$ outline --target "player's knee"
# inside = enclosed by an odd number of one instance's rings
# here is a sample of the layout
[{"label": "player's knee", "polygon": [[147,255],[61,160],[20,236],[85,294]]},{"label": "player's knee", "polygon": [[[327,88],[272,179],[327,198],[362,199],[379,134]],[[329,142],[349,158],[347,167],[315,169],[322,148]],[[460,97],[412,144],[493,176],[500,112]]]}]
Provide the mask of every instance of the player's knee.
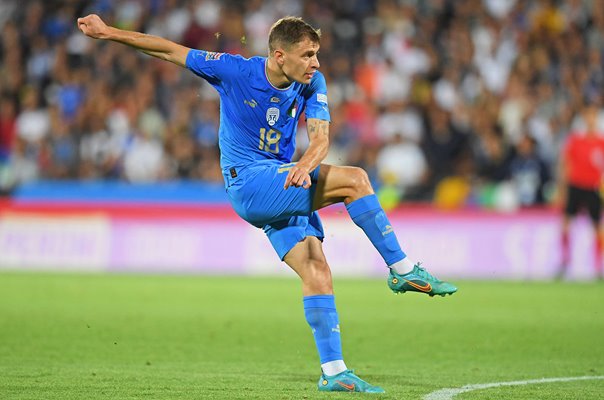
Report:
[{"label": "player's knee", "polygon": [[352,186],[354,189],[355,193],[358,197],[372,193],[373,191],[368,175],[364,169],[357,167],[352,167],[350,173],[350,178],[352,182]]}]

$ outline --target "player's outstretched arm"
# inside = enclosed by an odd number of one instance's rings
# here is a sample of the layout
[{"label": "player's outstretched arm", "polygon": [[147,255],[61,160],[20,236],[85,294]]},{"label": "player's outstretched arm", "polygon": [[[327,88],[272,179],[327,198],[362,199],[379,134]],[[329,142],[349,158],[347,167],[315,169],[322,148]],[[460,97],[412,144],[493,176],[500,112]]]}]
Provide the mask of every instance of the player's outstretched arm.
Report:
[{"label": "player's outstretched arm", "polygon": [[320,164],[327,154],[329,146],[329,121],[314,118],[309,118],[307,121],[307,129],[309,140],[309,146],[303,155],[293,168],[291,168],[285,181],[284,190],[291,186],[300,187],[307,189],[311,186],[311,182],[310,173]]},{"label": "player's outstretched arm", "polygon": [[184,67],[186,63],[186,58],[190,49],[166,39],[159,37],[138,32],[124,30],[109,26],[96,14],[91,14],[77,20],[78,28],[86,35],[92,38],[106,40],[110,40],[131,46],[145,53],[158,58],[163,59]]}]

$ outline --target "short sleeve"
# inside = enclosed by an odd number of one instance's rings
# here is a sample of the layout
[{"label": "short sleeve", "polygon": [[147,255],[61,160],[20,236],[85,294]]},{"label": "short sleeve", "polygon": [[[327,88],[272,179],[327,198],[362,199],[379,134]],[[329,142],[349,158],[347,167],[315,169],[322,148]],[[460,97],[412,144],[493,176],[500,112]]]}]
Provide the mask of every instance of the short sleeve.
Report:
[{"label": "short sleeve", "polygon": [[323,74],[317,71],[314,75],[306,94],[306,108],[305,112],[306,118],[313,118],[330,121],[330,115],[328,107],[327,91],[326,82]]},{"label": "short sleeve", "polygon": [[215,52],[202,50],[190,50],[186,59],[186,68],[190,70],[197,75],[203,78],[214,86],[218,86],[229,77],[237,74],[238,70],[238,59],[241,56],[236,56],[226,53]]}]

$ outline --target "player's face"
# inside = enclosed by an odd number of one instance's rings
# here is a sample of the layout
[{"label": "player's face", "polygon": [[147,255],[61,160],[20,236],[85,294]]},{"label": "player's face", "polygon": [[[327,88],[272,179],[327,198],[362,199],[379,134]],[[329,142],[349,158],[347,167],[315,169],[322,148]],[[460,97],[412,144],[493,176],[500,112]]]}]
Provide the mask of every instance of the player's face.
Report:
[{"label": "player's face", "polygon": [[289,81],[294,81],[305,84],[309,84],[313,75],[320,66],[317,56],[320,45],[306,38],[306,39],[291,46],[289,50],[285,51],[284,50],[282,70]]}]

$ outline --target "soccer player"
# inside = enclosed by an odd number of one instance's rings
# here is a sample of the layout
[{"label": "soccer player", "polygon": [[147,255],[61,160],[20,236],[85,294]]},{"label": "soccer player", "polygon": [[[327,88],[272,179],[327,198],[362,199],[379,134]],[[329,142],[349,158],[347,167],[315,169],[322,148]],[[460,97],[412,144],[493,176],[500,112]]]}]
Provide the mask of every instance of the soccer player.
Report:
[{"label": "soccer player", "polygon": [[[349,391],[382,393],[383,389],[365,382],[348,369],[343,360],[339,324],[333,293],[331,272],[322,248],[323,229],[317,210],[335,203],[344,203],[353,221],[362,228],[390,269],[388,284],[393,292],[417,291],[433,296],[451,294],[458,290],[451,284],[440,281],[409,259],[401,249],[391,225],[373,191],[366,173],[361,168],[333,166],[321,163],[328,151],[330,118],[325,79],[319,71],[318,53],[320,45],[320,33],[300,18],[288,17],[278,20],[271,28],[268,42],[269,56],[247,58],[236,55],[191,49],[159,37],[109,27],[95,14],[77,20],[80,31],[93,38],[110,40],[131,46],[145,53],[187,68],[210,83],[219,92],[221,101],[219,140],[221,163],[228,197],[237,214],[254,226],[263,229],[280,258],[298,274],[302,281],[303,303],[306,319],[312,330],[321,362],[322,374],[317,387],[322,391]],[[295,134],[299,117],[304,110],[310,144],[298,162],[290,162],[295,148]]]},{"label": "soccer player", "polygon": [[584,209],[588,212],[593,230],[594,244],[594,268],[596,277],[603,278],[602,260],[603,244],[604,239],[601,221],[602,200],[600,194],[600,188],[604,171],[604,138],[598,130],[597,122],[599,109],[595,104],[587,104],[582,111],[583,122],[585,126],[583,131],[572,132],[564,146],[560,164],[559,179],[559,192],[562,196],[564,215],[563,215],[561,240],[562,258],[561,266],[558,272],[558,278],[562,278],[566,274],[570,260],[570,247],[569,228],[570,224],[580,210]]}]

